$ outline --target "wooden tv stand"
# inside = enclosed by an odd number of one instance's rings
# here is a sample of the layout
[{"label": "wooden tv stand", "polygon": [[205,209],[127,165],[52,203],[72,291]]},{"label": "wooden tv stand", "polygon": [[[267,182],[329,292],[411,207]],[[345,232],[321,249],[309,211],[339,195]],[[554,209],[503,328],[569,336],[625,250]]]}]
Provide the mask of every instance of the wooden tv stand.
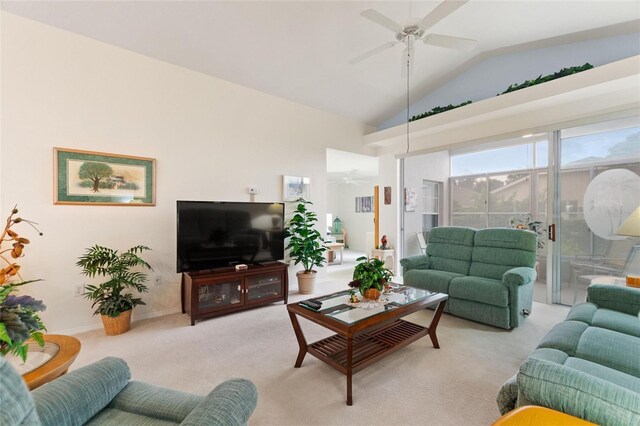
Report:
[{"label": "wooden tv stand", "polygon": [[275,302],[282,301],[286,304],[288,300],[288,274],[287,265],[281,262],[273,262],[268,264],[248,266],[248,269],[236,271],[234,267],[222,268],[213,270],[182,273],[181,288],[181,297],[182,313],[189,313],[192,327],[196,320],[243,310]]}]

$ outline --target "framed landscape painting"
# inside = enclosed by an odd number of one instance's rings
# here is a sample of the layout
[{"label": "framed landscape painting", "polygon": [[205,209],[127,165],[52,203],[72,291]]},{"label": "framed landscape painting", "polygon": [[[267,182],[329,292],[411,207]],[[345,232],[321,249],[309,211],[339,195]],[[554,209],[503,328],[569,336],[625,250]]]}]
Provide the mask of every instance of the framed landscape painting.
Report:
[{"label": "framed landscape painting", "polygon": [[54,148],[54,204],[106,205],[147,206],[155,206],[155,159],[97,152],[85,151],[61,148]]}]

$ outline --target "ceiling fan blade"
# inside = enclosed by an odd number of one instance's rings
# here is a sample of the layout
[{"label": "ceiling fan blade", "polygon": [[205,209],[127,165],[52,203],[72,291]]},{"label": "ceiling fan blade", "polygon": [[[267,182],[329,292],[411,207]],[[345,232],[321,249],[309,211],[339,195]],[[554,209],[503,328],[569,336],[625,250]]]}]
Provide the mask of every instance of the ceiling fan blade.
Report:
[{"label": "ceiling fan blade", "polygon": [[361,16],[362,16],[396,33],[401,32],[404,28],[398,23],[384,15],[374,9],[367,9],[361,12]]},{"label": "ceiling fan blade", "polygon": [[467,51],[472,50],[475,46],[478,40],[469,39],[458,37],[436,34],[427,34],[423,39],[424,43],[430,45],[454,49]]},{"label": "ceiling fan blade", "polygon": [[353,65],[362,61],[378,53],[394,46],[399,42],[394,41],[393,42],[389,42],[382,45],[357,56],[349,60],[348,62]]},{"label": "ceiling fan blade", "polygon": [[423,18],[418,24],[422,29],[427,30],[440,21],[455,11],[470,0],[445,0],[432,11]]}]

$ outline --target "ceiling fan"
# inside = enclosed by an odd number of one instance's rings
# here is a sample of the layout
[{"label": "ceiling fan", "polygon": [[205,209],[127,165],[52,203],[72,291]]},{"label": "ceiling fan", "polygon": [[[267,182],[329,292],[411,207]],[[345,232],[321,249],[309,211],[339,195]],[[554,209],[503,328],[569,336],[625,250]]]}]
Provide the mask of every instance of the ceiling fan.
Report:
[{"label": "ceiling fan", "polygon": [[378,53],[390,48],[400,43],[405,43],[405,48],[403,54],[403,75],[410,68],[414,51],[414,43],[420,40],[429,45],[460,50],[470,50],[476,45],[476,40],[427,32],[430,28],[462,6],[470,0],[445,0],[421,20],[413,19],[404,26],[374,9],[368,9],[361,12],[362,16],[394,32],[395,40],[384,44],[348,60],[350,64],[356,64]]},{"label": "ceiling fan", "polygon": [[357,172],[357,168],[350,171],[344,172],[344,176],[340,177],[336,177],[328,182],[331,184],[337,184],[354,185],[358,185],[361,183],[368,182],[365,180],[355,179],[353,175]]}]

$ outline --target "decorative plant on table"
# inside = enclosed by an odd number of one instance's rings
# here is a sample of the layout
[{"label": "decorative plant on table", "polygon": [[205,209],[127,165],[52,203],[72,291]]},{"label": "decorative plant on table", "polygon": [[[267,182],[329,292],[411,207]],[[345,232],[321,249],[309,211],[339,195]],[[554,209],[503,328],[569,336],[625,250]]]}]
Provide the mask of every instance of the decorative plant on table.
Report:
[{"label": "decorative plant on table", "polygon": [[123,333],[129,330],[132,309],[138,305],[145,305],[141,298],[135,297],[130,293],[124,292],[129,289],[133,289],[140,293],[149,292],[145,284],[147,277],[144,272],[130,270],[134,268],[139,268],[152,270],[151,266],[138,255],[150,249],[142,245],[135,246],[126,251],[119,254],[116,250],[96,245],[86,250],[85,254],[81,256],[76,264],[82,268],[82,273],[89,277],[101,276],[109,277],[108,281],[97,285],[86,285],[84,295],[88,299],[93,301],[92,308],[97,305],[94,315],[100,314],[106,331],[107,335],[114,335]]},{"label": "decorative plant on table", "polygon": [[352,288],[358,288],[361,294],[365,299],[376,300],[379,298],[382,291],[393,275],[391,271],[385,267],[385,261],[375,258],[368,258],[363,256],[356,259],[359,262],[354,269],[353,280],[348,284]]},{"label": "decorative plant on table", "polygon": [[[27,223],[41,235],[33,222],[17,217],[18,210],[16,205],[8,217],[3,231],[0,237],[0,258],[2,262],[0,266],[0,351],[1,355],[12,354],[20,357],[24,362],[27,358],[28,346],[26,340],[31,338],[41,346],[45,345],[42,333],[46,329],[37,312],[45,311],[46,307],[41,300],[37,300],[30,296],[12,294],[24,285],[41,280],[23,280],[19,272],[20,266],[15,260],[23,256],[24,247],[30,243],[28,239],[20,236],[12,227],[20,223]],[[10,248],[5,246],[11,244]]]},{"label": "decorative plant on table", "polygon": [[312,293],[313,289],[316,271],[312,268],[322,266],[326,261],[324,253],[327,249],[324,245],[324,241],[321,234],[315,227],[318,219],[316,214],[312,211],[308,210],[307,206],[313,203],[300,198],[294,215],[288,222],[285,228],[285,237],[289,237],[289,242],[285,249],[289,251],[290,257],[294,260],[295,264],[302,264],[304,270],[297,273],[300,293]]}]

